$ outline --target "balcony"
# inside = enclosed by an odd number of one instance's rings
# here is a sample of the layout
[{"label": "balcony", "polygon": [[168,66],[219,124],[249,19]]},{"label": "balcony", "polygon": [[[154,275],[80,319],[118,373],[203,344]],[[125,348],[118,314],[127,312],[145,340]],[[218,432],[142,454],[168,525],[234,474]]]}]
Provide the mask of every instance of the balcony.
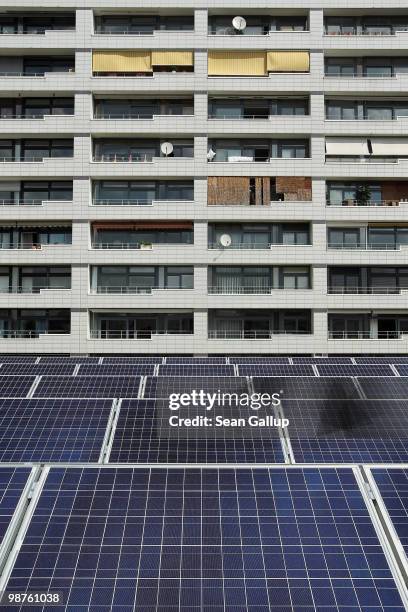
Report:
[{"label": "balcony", "polygon": [[131,14],[127,15],[97,15],[95,18],[95,34],[99,35],[132,36],[149,36],[167,33],[170,35],[176,35],[182,33],[194,33],[194,16],[182,14],[178,15],[152,15]]}]

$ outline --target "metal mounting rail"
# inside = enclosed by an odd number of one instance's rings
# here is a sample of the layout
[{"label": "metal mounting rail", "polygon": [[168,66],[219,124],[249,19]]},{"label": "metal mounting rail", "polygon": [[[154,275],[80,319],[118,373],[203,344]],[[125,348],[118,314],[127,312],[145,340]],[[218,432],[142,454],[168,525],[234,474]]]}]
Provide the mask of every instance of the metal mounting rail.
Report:
[{"label": "metal mounting rail", "polygon": [[3,544],[1,550],[0,565],[1,569],[0,582],[0,592],[4,591],[15,563],[17,557],[40,496],[41,492],[51,467],[43,467],[39,466],[34,468],[25,488],[20,500],[12,521],[7,532],[7,540]]},{"label": "metal mounting rail", "polygon": [[392,574],[404,605],[405,609],[408,610],[408,563],[400,542],[384,504],[382,498],[369,469],[362,465],[353,467],[353,471],[363,497],[367,506],[371,519],[389,565]]}]

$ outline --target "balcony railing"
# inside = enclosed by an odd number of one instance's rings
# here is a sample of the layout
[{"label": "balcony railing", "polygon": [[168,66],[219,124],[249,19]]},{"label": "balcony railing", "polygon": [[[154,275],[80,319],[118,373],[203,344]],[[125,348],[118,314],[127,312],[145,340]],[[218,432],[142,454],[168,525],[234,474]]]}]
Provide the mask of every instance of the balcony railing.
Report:
[{"label": "balcony railing", "polygon": [[0,120],[4,121],[5,120],[32,120],[45,119],[45,117],[53,117],[57,118],[66,117],[74,117],[74,112],[70,113],[54,114],[43,112],[45,113],[33,114],[15,114],[4,116],[0,116]]},{"label": "balcony railing", "polygon": [[188,156],[179,156],[167,157],[151,154],[144,155],[134,154],[104,154],[100,155],[93,155],[93,162],[112,163],[152,163],[159,160],[180,159],[187,159],[192,160],[195,158]]},{"label": "balcony railing", "polygon": [[389,70],[383,70],[385,71],[378,70],[378,72],[374,75],[367,74],[363,73],[345,74],[330,74],[325,71],[325,78],[342,78],[346,79],[363,78],[397,78],[398,74],[389,74]]},{"label": "balcony railing", "polygon": [[72,246],[72,243],[63,243],[51,244],[29,243],[10,243],[0,242],[0,249],[20,249],[41,250],[45,247]]},{"label": "balcony railing", "polygon": [[392,286],[388,287],[380,286],[363,287],[341,286],[329,286],[327,292],[329,294],[357,295],[367,295],[371,294],[382,295],[396,295],[400,294],[404,291],[408,291],[408,287],[398,287]]},{"label": "balcony railing", "polygon": [[340,202],[332,202],[329,200],[325,201],[327,206],[342,206],[346,207],[349,206],[370,207],[398,207],[402,203],[404,203],[404,200],[372,200],[364,201],[356,199],[347,199]]},{"label": "balcony railing", "polygon": [[397,156],[381,157],[374,157],[352,156],[346,156],[336,157],[325,157],[325,163],[349,163],[372,164],[396,164],[403,160],[408,159],[408,158],[402,156],[396,157]]},{"label": "balcony railing", "polygon": [[151,206],[155,203],[180,203],[180,202],[193,204],[195,200],[189,199],[179,198],[177,199],[112,199],[95,199],[92,201],[92,205],[99,206]]},{"label": "balcony railing", "polygon": [[222,339],[255,340],[260,339],[267,340],[272,338],[277,335],[310,335],[312,331],[292,331],[281,329],[276,330],[271,330],[267,331],[262,330],[256,331],[237,331],[209,330],[208,335],[209,339]]},{"label": "balcony railing", "polygon": [[46,335],[62,335],[69,335],[70,331],[63,330],[45,331],[39,331],[17,330],[0,330],[0,338],[7,339],[37,339],[41,336]]},{"label": "balcony railing", "polygon": [[0,206],[41,206],[49,202],[68,203],[72,203],[72,199],[66,200],[62,200],[54,199],[50,200],[44,199],[19,199],[15,200],[5,199],[0,199]]},{"label": "balcony railing", "polygon": [[208,249],[221,250],[245,250],[249,249],[260,250],[269,250],[276,247],[304,247],[311,246],[311,243],[297,244],[276,243],[260,244],[255,243],[239,244],[232,244],[231,246],[227,247],[222,246],[220,243],[216,242],[217,243],[209,243]]},{"label": "balcony railing", "polygon": [[391,244],[387,243],[369,244],[357,244],[335,243],[329,242],[327,246],[328,249],[351,250],[376,250],[397,251],[401,250],[401,245]]},{"label": "balcony railing", "polygon": [[45,290],[48,291],[58,291],[62,290],[66,291],[70,291],[72,287],[67,287],[65,284],[60,286],[56,286],[50,287],[51,286],[31,287],[25,287],[9,288],[0,288],[0,294],[38,294]]},{"label": "balcony railing", "polygon": [[53,71],[50,70],[42,72],[34,73],[27,73],[19,71],[17,72],[6,72],[0,71],[0,77],[25,77],[29,78],[33,77],[35,78],[40,77],[44,77],[49,74],[58,75],[74,74],[76,70],[72,69],[67,70]]},{"label": "balcony railing", "polygon": [[156,33],[177,34],[191,33],[195,32],[193,28],[187,30],[182,28],[180,30],[172,29],[164,30],[152,28],[148,30],[147,29],[141,30],[135,30],[129,27],[129,28],[124,27],[123,29],[119,29],[115,27],[103,26],[96,26],[95,29],[95,34],[102,35],[106,34],[113,35],[139,35],[137,36],[149,35],[150,36]]},{"label": "balcony railing", "polygon": [[75,27],[67,27],[55,29],[53,28],[46,28],[45,26],[43,27],[34,28],[30,27],[30,32],[24,31],[5,32],[1,31],[0,35],[12,35],[12,36],[16,35],[20,36],[21,35],[27,36],[28,35],[43,35],[49,32],[61,33],[72,32],[76,31]]},{"label": "balcony railing", "polygon": [[167,246],[165,247],[174,246],[190,246],[194,243],[154,243],[154,245],[149,243],[144,244],[142,243],[95,243],[91,245],[93,249],[130,249],[151,250],[155,246]]},{"label": "balcony railing", "polygon": [[135,120],[152,120],[163,117],[170,118],[174,117],[177,118],[183,117],[184,118],[190,119],[194,117],[194,115],[178,114],[171,114],[145,113],[109,113],[97,112],[94,116],[95,120]]},{"label": "balcony railing", "polygon": [[234,295],[240,295],[253,294],[264,295],[270,294],[275,291],[296,291],[309,290],[309,288],[287,288],[283,286],[278,287],[274,287],[269,285],[261,286],[263,285],[256,285],[254,286],[212,286],[208,288],[208,293],[211,294]]},{"label": "balcony railing", "polygon": [[401,26],[399,27],[392,27],[390,31],[378,31],[374,32],[366,31],[359,31],[359,32],[355,30],[351,32],[335,32],[325,31],[325,36],[340,36],[344,37],[351,36],[395,36],[399,32],[408,32],[408,26]]},{"label": "balcony railing", "polygon": [[379,332],[375,333],[370,331],[328,331],[328,338],[334,340],[357,340],[365,339],[372,340],[386,340],[401,339],[405,333],[397,331],[387,332]]},{"label": "balcony railing", "polygon": [[43,162],[50,159],[57,160],[55,159],[62,160],[73,159],[73,152],[72,155],[57,156],[43,155],[30,155],[29,157],[21,156],[10,155],[0,156],[0,162],[5,163],[11,163],[15,162],[24,163],[34,163]]},{"label": "balcony railing", "polygon": [[119,340],[127,339],[131,340],[146,339],[150,339],[155,336],[162,335],[171,336],[175,335],[178,336],[193,335],[194,331],[172,331],[156,329],[151,331],[145,330],[136,330],[132,331],[128,330],[122,331],[106,330],[91,330],[90,335],[91,339],[121,339]]}]

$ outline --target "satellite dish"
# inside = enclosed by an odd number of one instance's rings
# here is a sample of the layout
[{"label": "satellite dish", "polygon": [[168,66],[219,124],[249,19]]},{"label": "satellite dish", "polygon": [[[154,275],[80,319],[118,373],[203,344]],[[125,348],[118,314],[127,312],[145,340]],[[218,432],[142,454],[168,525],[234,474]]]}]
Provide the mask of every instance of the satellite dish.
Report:
[{"label": "satellite dish", "polygon": [[207,154],[207,158],[210,162],[211,161],[215,158],[216,154],[216,152],[211,148],[210,148]]},{"label": "satellite dish", "polygon": [[233,17],[232,24],[235,30],[241,31],[245,29],[247,24],[246,25],[246,21],[243,17],[239,16]]},{"label": "satellite dish", "polygon": [[170,142],[163,142],[161,145],[161,152],[166,156],[170,155],[173,151],[174,148],[172,143]]},{"label": "satellite dish", "polygon": [[231,236],[228,234],[222,234],[220,237],[219,241],[222,246],[224,247],[228,247],[231,245],[232,241]]}]

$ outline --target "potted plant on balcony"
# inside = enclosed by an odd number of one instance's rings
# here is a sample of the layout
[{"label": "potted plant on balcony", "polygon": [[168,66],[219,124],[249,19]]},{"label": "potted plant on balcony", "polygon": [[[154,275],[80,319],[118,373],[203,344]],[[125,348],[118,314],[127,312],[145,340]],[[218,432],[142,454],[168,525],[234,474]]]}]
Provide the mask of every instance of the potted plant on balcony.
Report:
[{"label": "potted plant on balcony", "polygon": [[143,250],[151,250],[152,248],[152,243],[144,241],[140,242],[140,249]]},{"label": "potted plant on balcony", "polygon": [[363,206],[367,206],[368,202],[371,200],[371,190],[369,186],[365,185],[361,185],[357,187],[356,192],[356,200],[358,205]]}]

